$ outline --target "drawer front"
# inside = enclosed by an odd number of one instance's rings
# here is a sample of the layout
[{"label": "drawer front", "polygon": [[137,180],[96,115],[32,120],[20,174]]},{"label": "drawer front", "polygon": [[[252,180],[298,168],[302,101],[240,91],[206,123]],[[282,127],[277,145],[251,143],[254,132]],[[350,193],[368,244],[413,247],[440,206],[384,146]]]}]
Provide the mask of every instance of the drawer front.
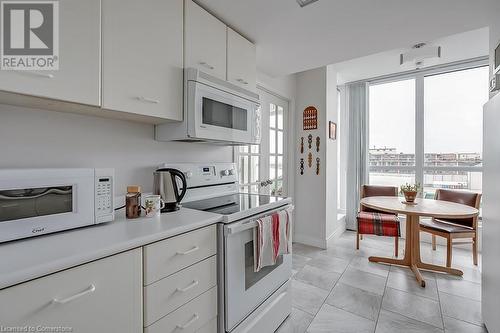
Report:
[{"label": "drawer front", "polygon": [[213,319],[202,327],[200,329],[196,330],[196,333],[217,333],[217,318],[215,318]]},{"label": "drawer front", "polygon": [[217,318],[217,288],[215,287],[208,291],[158,321],[144,330],[145,333],[166,333],[181,332],[185,333],[206,332],[202,329],[213,320]]},{"label": "drawer front", "polygon": [[201,229],[175,237],[158,242],[144,247],[144,284],[148,285],[195,263],[216,254],[216,230],[214,225],[206,228]]},{"label": "drawer front", "polygon": [[213,287],[217,285],[216,272],[216,255],[205,260],[158,281],[148,286],[144,287],[144,306],[145,326],[149,326],[159,319]]},{"label": "drawer front", "polygon": [[124,332],[137,333],[142,329],[142,304],[141,249],[136,249],[47,276],[0,291],[0,323],[4,326],[32,326],[71,327],[73,333],[102,332]]}]

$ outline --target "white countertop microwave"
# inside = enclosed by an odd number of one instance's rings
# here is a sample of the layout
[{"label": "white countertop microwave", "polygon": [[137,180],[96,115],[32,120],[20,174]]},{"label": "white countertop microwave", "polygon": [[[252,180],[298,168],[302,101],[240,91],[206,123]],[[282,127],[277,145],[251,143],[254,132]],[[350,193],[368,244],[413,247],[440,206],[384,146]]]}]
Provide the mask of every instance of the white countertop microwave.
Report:
[{"label": "white countertop microwave", "polygon": [[111,221],[114,221],[114,169],[89,169],[0,169],[0,242],[4,242],[24,238]]},{"label": "white countertop microwave", "polygon": [[227,145],[260,144],[261,134],[261,112],[258,94],[240,87],[228,82],[214,77],[193,68],[189,68],[184,70],[184,106],[183,121],[162,124],[155,127],[155,138],[159,141],[178,141],[207,142]]}]

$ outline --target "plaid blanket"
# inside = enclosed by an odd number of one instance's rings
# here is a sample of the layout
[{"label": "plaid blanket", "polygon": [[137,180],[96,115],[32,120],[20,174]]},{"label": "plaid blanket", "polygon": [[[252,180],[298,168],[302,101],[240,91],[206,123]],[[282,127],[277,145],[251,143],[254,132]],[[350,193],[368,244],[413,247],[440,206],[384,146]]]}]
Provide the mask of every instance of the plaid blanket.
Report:
[{"label": "plaid blanket", "polygon": [[385,236],[400,237],[400,223],[399,219],[397,215],[391,214],[384,214],[373,212],[362,212],[364,211],[358,213],[357,217],[358,225],[358,230],[359,234],[374,234],[380,236]]}]

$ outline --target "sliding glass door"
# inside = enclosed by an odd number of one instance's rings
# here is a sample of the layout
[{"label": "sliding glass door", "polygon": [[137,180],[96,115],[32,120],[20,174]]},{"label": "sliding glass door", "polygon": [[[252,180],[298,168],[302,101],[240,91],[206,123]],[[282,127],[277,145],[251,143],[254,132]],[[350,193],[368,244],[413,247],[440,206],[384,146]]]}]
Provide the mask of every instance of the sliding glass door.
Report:
[{"label": "sliding glass door", "polygon": [[489,73],[487,65],[465,69],[461,68],[446,72],[426,72],[397,80],[371,83],[369,90],[369,178],[371,184],[398,186],[407,182],[411,183],[416,182],[422,184],[424,197],[433,197],[436,188],[447,188],[469,190],[481,192],[482,188],[482,108],[488,99],[488,85]]}]

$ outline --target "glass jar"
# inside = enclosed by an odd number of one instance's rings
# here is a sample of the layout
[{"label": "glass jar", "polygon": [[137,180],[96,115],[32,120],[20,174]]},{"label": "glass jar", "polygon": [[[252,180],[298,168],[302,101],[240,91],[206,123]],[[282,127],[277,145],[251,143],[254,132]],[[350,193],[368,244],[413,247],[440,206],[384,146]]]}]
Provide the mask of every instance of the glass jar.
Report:
[{"label": "glass jar", "polygon": [[126,201],[126,216],[128,219],[132,219],[140,217],[141,213],[141,187],[139,186],[133,185],[135,186],[128,186],[127,188]]}]

